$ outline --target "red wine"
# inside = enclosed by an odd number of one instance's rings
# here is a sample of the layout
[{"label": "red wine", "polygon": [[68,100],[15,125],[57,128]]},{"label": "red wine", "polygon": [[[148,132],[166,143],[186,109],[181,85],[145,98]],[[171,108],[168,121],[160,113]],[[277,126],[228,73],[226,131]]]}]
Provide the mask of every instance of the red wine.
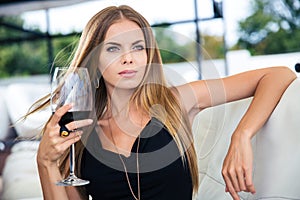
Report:
[{"label": "red wine", "polygon": [[62,116],[60,121],[59,122],[60,127],[61,125],[65,125],[73,121],[87,119],[89,118],[90,111],[70,111],[72,112],[68,112]]}]

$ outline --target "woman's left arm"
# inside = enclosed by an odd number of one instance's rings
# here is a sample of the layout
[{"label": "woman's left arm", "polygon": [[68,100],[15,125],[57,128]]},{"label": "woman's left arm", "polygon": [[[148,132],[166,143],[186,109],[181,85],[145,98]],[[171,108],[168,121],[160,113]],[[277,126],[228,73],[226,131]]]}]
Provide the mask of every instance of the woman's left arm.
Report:
[{"label": "woman's left arm", "polygon": [[186,98],[189,100],[184,102],[191,118],[202,109],[212,106],[253,96],[252,102],[232,135],[229,149],[223,164],[222,174],[226,184],[226,191],[230,193],[234,200],[239,200],[237,192],[243,191],[255,193],[255,189],[252,180],[252,172],[253,156],[251,143],[251,139],[266,122],[275,108],[285,90],[296,77],[295,73],[286,67],[272,67],[249,71],[219,79],[192,82],[181,88],[179,87],[180,96],[188,96],[186,91],[192,91],[187,88],[192,89],[194,98]]},{"label": "woman's left arm", "polygon": [[[285,67],[275,67],[273,68],[268,68],[260,70],[256,70],[248,73],[245,73],[243,78],[248,79],[254,79],[253,81],[249,80],[250,85],[246,86],[253,90],[253,99],[248,109],[235,130],[231,138],[231,141],[229,149],[224,161],[223,166],[222,174],[226,184],[226,191],[228,191],[235,200],[239,199],[237,192],[243,191],[255,193],[255,189],[252,180],[252,176],[253,154],[251,144],[251,139],[265,123],[275,108],[284,92],[289,85],[297,76],[289,69]],[[228,80],[224,80],[224,87],[227,88],[227,94],[236,92],[231,90],[237,87],[231,84],[239,84],[239,81],[231,80],[228,77]]]}]

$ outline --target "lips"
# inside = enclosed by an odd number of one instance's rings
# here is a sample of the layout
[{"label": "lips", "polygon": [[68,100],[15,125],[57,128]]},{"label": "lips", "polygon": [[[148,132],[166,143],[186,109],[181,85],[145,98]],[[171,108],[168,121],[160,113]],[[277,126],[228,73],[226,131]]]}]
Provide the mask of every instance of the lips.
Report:
[{"label": "lips", "polygon": [[117,74],[121,75],[121,76],[126,78],[130,78],[136,75],[137,71],[133,70],[124,70],[120,72]]}]

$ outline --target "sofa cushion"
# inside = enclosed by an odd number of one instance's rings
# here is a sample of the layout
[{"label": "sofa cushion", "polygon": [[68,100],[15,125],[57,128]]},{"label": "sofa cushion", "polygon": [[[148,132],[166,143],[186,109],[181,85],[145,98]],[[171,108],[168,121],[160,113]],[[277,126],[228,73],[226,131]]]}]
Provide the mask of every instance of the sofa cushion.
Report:
[{"label": "sofa cushion", "polygon": [[1,199],[5,200],[20,199],[33,199],[37,198],[42,199],[42,191],[39,179],[36,161],[36,155],[38,147],[39,141],[23,141],[13,145],[11,153],[7,158],[6,163],[3,172],[3,191]]}]

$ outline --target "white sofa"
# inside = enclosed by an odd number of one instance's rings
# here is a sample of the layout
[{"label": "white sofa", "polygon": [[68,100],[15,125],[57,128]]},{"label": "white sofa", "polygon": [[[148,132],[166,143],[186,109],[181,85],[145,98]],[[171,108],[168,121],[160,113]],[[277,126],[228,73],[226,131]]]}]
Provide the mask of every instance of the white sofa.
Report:
[{"label": "white sofa", "polygon": [[[50,92],[50,85],[46,82],[37,82],[31,81],[34,83],[26,82],[19,82],[6,85],[0,87],[1,96],[0,97],[1,104],[0,105],[1,118],[0,135],[0,140],[6,141],[10,137],[10,143],[14,143],[7,158],[6,158],[4,167],[2,173],[2,186],[0,189],[0,199],[6,200],[25,199],[31,199],[42,198],[42,194],[37,171],[36,160],[36,153],[39,142],[31,139],[40,132],[43,125],[51,114],[50,109],[43,110],[29,117],[24,121],[17,122],[27,111],[32,104],[34,102],[43,96]],[[17,137],[15,141],[11,141],[11,136],[12,132]],[[13,127],[9,127],[11,123],[15,123]],[[10,130],[14,128],[14,132]]]},{"label": "white sofa", "polygon": [[[286,91],[277,107],[265,126],[260,131],[253,140],[254,157],[255,155],[253,178],[257,193],[253,195],[245,193],[240,193],[242,200],[260,200],[264,199],[273,200],[300,199],[300,129],[300,79],[298,78],[289,87]],[[193,126],[199,162],[201,182],[196,199],[203,200],[231,200],[230,196],[224,192],[225,188],[221,173],[221,166],[228,147],[231,135],[235,127],[251,101],[251,98],[247,99],[214,107],[205,110],[199,114]],[[3,173],[3,182],[2,199],[11,200],[19,199],[34,200],[42,199],[42,194],[37,172],[35,158],[38,145],[38,141],[26,141],[17,143],[13,146],[12,151],[6,161]],[[48,85],[38,86],[34,84],[28,85],[14,85],[10,86],[14,91],[12,96],[8,97],[10,93],[6,91],[6,103],[11,104],[13,108],[6,107],[8,113],[15,111],[26,111],[24,108],[38,98],[38,96],[48,92]],[[19,124],[16,128],[18,135],[23,136],[31,136],[36,134],[40,130],[41,126],[50,115],[50,111],[46,110],[33,118],[25,124]],[[21,112],[15,119],[24,114]],[[22,95],[29,95],[28,99]]]}]

